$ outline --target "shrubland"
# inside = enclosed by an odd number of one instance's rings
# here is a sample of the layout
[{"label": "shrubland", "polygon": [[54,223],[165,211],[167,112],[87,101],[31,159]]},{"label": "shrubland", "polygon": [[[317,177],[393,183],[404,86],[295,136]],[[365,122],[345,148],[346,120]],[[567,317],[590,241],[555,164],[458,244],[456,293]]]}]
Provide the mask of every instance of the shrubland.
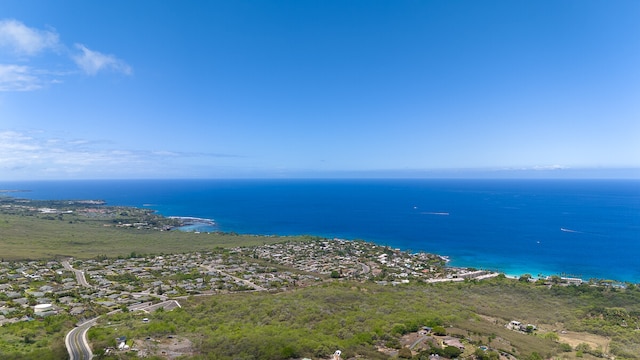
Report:
[{"label": "shrubland", "polygon": [[[336,281],[293,291],[274,294],[262,292],[195,297],[180,301],[183,308],[149,314],[126,313],[104,318],[96,329],[95,343],[106,344],[109,339],[124,335],[128,338],[161,338],[171,335],[185,336],[194,343],[195,359],[258,359],[327,358],[337,349],[343,350],[343,357],[388,358],[385,353],[377,351],[378,347],[401,348],[400,340],[403,335],[421,330],[422,326],[440,327],[449,335],[461,338],[470,350],[464,353],[470,357],[479,345],[486,345],[498,352],[508,353],[519,359],[586,356],[599,353],[595,347],[575,351],[558,341],[557,333],[564,330],[594,332],[593,317],[601,320],[599,333],[611,338],[611,348],[599,351],[615,354],[616,358],[637,359],[640,341],[637,312],[640,307],[640,292],[634,289],[624,291],[583,286],[552,289],[501,278],[479,282],[382,286],[369,282]],[[507,329],[505,324],[514,319],[539,326],[541,330],[528,334]],[[633,327],[620,325],[621,318],[633,323]],[[614,318],[596,315],[615,313]],[[142,316],[150,318],[149,323],[142,323]],[[613,308],[600,304],[616,304]],[[420,351],[413,351],[417,358]]]}]

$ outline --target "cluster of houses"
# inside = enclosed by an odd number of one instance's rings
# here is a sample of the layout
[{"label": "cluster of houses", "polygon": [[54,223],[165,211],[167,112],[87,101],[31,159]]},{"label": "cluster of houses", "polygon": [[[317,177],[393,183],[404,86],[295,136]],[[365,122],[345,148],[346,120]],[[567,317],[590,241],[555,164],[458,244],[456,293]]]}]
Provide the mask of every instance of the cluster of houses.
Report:
[{"label": "cluster of houses", "polygon": [[[87,317],[110,310],[133,306],[140,303],[161,301],[167,298],[195,294],[207,294],[257,290],[280,290],[322,280],[317,275],[288,271],[279,271],[273,267],[243,260],[237,256],[230,256],[225,252],[197,253],[118,259],[103,258],[71,261],[72,269],[65,269],[62,261],[0,262],[0,325],[63,313]],[[82,286],[77,280],[74,270],[82,270],[89,286]]]},{"label": "cluster of houses", "polygon": [[35,261],[23,262],[4,262],[0,263],[0,326],[5,324],[19,321],[30,320],[36,317],[44,317],[56,314],[63,309],[69,313],[76,315],[82,313],[85,309],[81,299],[76,299],[72,294],[77,286],[76,281],[72,273],[65,271],[59,262],[55,261],[39,262]]},{"label": "cluster of houses", "polygon": [[21,199],[8,197],[0,197],[0,211],[4,213],[11,214],[31,215],[36,214],[47,219],[54,219],[56,215],[59,219],[63,219],[63,216],[71,214],[75,216],[112,221],[114,223],[106,223],[105,226],[110,226],[126,228],[166,231],[183,225],[183,221],[179,218],[164,217],[157,214],[149,209],[126,207],[113,207],[115,206],[104,207],[105,202],[101,200],[50,200],[46,201],[38,200]]},{"label": "cluster of houses", "polygon": [[438,255],[420,252],[414,253],[366,242],[337,239],[318,239],[306,242],[289,242],[245,248],[235,248],[235,252],[294,268],[301,271],[326,275],[337,272],[340,278],[363,279],[368,279],[372,278],[381,284],[394,284],[407,283],[411,280],[431,282],[444,281],[463,281],[467,279],[483,279],[493,277],[499,274],[494,272],[470,270],[446,266],[448,259]]},{"label": "cluster of houses", "polygon": [[[486,273],[446,267],[446,259],[432,254],[420,253],[414,254],[370,243],[333,239],[317,239],[306,242],[294,242],[202,252],[145,257],[115,258],[102,257],[86,260],[72,260],[66,269],[60,261],[0,262],[0,325],[13,322],[64,313],[85,317],[89,317],[102,312],[132,306],[144,302],[156,302],[171,297],[244,291],[280,291],[330,280],[334,278],[373,279],[382,284],[400,284],[415,280],[430,281],[457,281],[469,278],[482,278]],[[84,286],[76,280],[76,271],[81,271],[88,282]]]}]

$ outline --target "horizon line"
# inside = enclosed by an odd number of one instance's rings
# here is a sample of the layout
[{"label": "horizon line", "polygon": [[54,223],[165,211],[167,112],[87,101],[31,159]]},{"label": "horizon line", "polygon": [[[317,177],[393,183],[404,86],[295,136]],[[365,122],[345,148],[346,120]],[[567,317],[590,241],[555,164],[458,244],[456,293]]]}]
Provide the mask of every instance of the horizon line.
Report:
[{"label": "horizon line", "polygon": [[36,178],[32,177],[28,178],[0,179],[1,182],[55,181],[114,180],[218,180],[279,179],[283,180],[288,179],[398,179],[466,179],[470,180],[479,179],[510,179],[571,180],[596,180],[600,179],[623,180],[640,180],[640,167],[588,167],[582,168],[560,167],[537,167],[533,168],[463,168],[441,169],[383,169],[361,170],[311,170],[307,169],[293,170],[284,169],[270,170],[242,170],[232,173],[228,172],[224,174],[194,174],[183,176],[160,176],[156,175],[142,176],[128,176],[123,174],[105,177],[94,174],[85,176],[70,177],[66,176],[56,176]]}]

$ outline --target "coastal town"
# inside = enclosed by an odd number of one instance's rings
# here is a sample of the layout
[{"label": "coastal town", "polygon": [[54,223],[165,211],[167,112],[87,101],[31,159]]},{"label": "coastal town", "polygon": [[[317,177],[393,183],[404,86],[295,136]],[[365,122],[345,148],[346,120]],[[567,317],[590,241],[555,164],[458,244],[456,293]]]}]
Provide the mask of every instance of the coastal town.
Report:
[{"label": "coastal town", "polygon": [[[501,276],[499,272],[448,266],[448,259],[443,256],[421,252],[415,253],[363,241],[307,237],[305,241],[288,241],[251,247],[213,248],[209,251],[175,254],[160,254],[145,255],[133,253],[112,258],[102,255],[89,259],[67,258],[56,260],[18,261],[0,261],[0,325],[63,313],[85,318],[143,303],[158,302],[175,297],[249,291],[285,291],[329,281],[345,279],[361,281],[373,281],[381,285],[394,286],[418,282],[430,283],[480,280]],[[0,210],[5,214],[36,215],[49,220],[59,218],[66,214],[106,221],[105,226],[157,231],[170,231],[199,221],[210,226],[213,222],[206,219],[171,217],[163,217],[148,209],[106,206],[102,200],[56,200],[38,201],[8,197],[1,197]],[[548,281],[558,284],[579,284],[581,279],[550,277]],[[208,236],[195,231],[193,236]]]},{"label": "coastal town", "polygon": [[[0,259],[0,326],[33,321],[42,321],[50,317],[65,316],[75,320],[77,327],[66,335],[81,338],[97,319],[117,312],[149,314],[160,309],[168,311],[180,307],[180,302],[189,298],[248,292],[285,293],[290,291],[334,282],[369,283],[387,287],[454,282],[477,282],[506,275],[493,271],[450,266],[448,257],[422,252],[416,253],[373,243],[336,238],[330,239],[310,236],[291,238],[263,235],[251,235],[263,245],[226,247],[212,245],[208,250],[177,253],[135,253],[113,256],[99,255],[89,258],[57,257],[53,259],[27,260]],[[109,207],[97,200],[35,202],[27,200],[1,198],[0,213],[73,223],[86,218],[101,220],[104,227],[113,227],[125,232],[146,231],[156,232],[179,231],[182,226],[200,222],[205,225],[213,225],[205,219],[187,218],[165,218],[148,209]],[[422,326],[418,331],[405,334],[397,347],[382,347],[378,350],[396,358],[399,354],[398,349],[408,348],[414,352],[440,348],[457,349],[461,352],[485,349],[427,326]],[[99,349],[109,352],[136,351],[140,357],[171,349],[160,347],[160,339],[151,348],[148,341],[117,339],[115,348]],[[523,274],[519,280],[551,287],[582,284],[582,279],[553,276],[542,279]],[[504,328],[525,334],[536,330],[536,326],[513,319]],[[87,355],[72,355],[74,351],[91,351],[88,344],[74,349],[66,343],[71,358],[88,358]],[[171,335],[173,346],[191,349],[187,339]],[[195,238],[221,235],[193,230],[188,236]],[[173,351],[176,356],[188,355],[188,352]],[[501,358],[512,359],[511,355],[503,351]],[[140,321],[148,322],[150,318],[144,317]]]},{"label": "coastal town", "polygon": [[182,296],[215,294],[246,291],[286,291],[294,288],[343,279],[374,281],[379,284],[393,286],[415,282],[429,282],[477,280],[498,276],[498,273],[450,267],[446,267],[446,259],[437,255],[422,253],[410,253],[366,242],[357,242],[339,239],[318,239],[306,242],[288,242],[271,245],[225,249],[220,248],[207,252],[145,256],[132,255],[120,258],[68,259],[57,261],[32,261],[0,262],[0,325],[63,313],[84,317],[89,317],[142,303],[157,302]]},{"label": "coastal town", "polygon": [[[82,318],[87,318],[142,303],[158,302],[171,298],[193,295],[206,295],[246,291],[283,291],[330,281],[345,279],[375,282],[379,284],[393,286],[415,282],[430,282],[480,280],[497,276],[496,272],[447,266],[448,259],[442,256],[420,252],[414,253],[362,241],[309,237],[304,241],[288,241],[251,247],[213,248],[209,251],[175,254],[157,254],[145,255],[133,253],[112,258],[102,255],[89,259],[63,258],[56,260],[12,261],[0,260],[0,325],[65,313]],[[5,214],[36,215],[46,220],[54,219],[70,214],[84,218],[97,218],[106,221],[104,226],[161,231],[168,231],[203,219],[166,217],[159,216],[151,210],[125,207],[109,207],[101,200],[64,200],[36,201],[4,197],[0,209]],[[208,236],[194,231],[193,236]]]}]

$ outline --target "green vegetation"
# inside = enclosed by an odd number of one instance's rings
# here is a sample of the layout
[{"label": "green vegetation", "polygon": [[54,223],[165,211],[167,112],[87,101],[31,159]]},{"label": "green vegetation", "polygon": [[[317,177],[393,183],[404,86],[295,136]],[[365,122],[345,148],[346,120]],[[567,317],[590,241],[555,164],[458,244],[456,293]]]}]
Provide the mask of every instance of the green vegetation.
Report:
[{"label": "green vegetation", "polygon": [[[640,310],[640,294],[637,290],[617,291],[586,286],[559,288],[555,290],[506,279],[498,279],[478,283],[418,285],[393,287],[374,284],[341,281],[279,294],[251,293],[196,297],[181,302],[184,308],[149,315],[126,313],[103,318],[93,337],[96,344],[107,344],[108,340],[122,335],[139,339],[165,337],[172,333],[191,339],[196,350],[195,359],[275,359],[328,357],[337,349],[342,349],[345,358],[358,355],[368,358],[388,358],[375,350],[375,345],[397,345],[401,335],[417,331],[424,325],[462,339],[471,350],[466,353],[473,354],[477,346],[486,345],[497,350],[482,353],[485,359],[495,358],[496,351],[508,352],[520,359],[582,354],[602,355],[602,351],[586,344],[578,347],[576,352],[567,353],[567,345],[559,343],[556,336],[548,336],[548,330],[535,334],[527,334],[506,329],[504,324],[515,318],[539,324],[554,324],[577,330],[591,325],[595,303],[613,303],[620,307],[614,313],[636,324],[640,319],[630,314]],[[614,339],[611,348],[617,359],[638,359],[640,334],[632,328],[616,325],[617,320],[598,317],[605,327],[599,332]],[[452,357],[457,349],[445,346],[440,355]],[[139,320],[144,316],[151,320],[148,324]],[[576,292],[583,294],[576,298]]]},{"label": "green vegetation", "polygon": [[67,357],[67,352],[63,340],[66,333],[73,325],[75,321],[71,316],[57,316],[55,317],[49,317],[35,321],[24,321],[6,325],[0,327],[0,358],[9,360],[16,359],[31,359],[50,360],[63,359]]},{"label": "green vegetation", "polygon": [[[183,308],[151,313],[128,312],[128,305],[116,305],[123,313],[103,315],[108,310],[81,296],[95,290],[73,288],[51,295],[53,301],[66,297],[85,308],[82,318],[103,314],[89,335],[95,354],[101,354],[103,348],[116,346],[116,337],[126,336],[128,346],[155,348],[164,340],[179,338],[190,351],[186,357],[196,359],[260,359],[327,358],[337,349],[343,350],[343,358],[385,359],[390,357],[423,359],[434,353],[451,358],[497,359],[500,353],[508,353],[519,359],[592,359],[613,355],[617,359],[640,359],[640,289],[634,285],[621,290],[612,284],[563,286],[559,283],[530,282],[530,275],[510,280],[503,276],[481,281],[470,280],[453,283],[427,283],[412,277],[409,284],[383,285],[374,281],[388,278],[391,268],[382,268],[377,276],[366,277],[362,264],[374,264],[363,260],[355,267],[360,273],[328,264],[325,274],[314,273],[305,281],[306,273],[275,260],[273,253],[299,261],[282,246],[261,248],[257,245],[312,240],[308,237],[279,237],[226,234],[199,234],[157,230],[152,228],[120,227],[115,224],[140,222],[161,226],[168,225],[145,210],[120,208],[102,212],[44,214],[21,208],[2,208],[0,215],[0,253],[5,260],[38,259],[32,267],[7,266],[1,278],[0,305],[15,310],[23,320],[0,327],[0,359],[65,359],[64,336],[79,318],[66,314],[33,319],[36,299],[30,294],[49,284],[61,284],[73,274],[62,270],[59,262],[41,260],[65,256],[95,260],[73,262],[74,267],[90,263],[90,271],[113,265],[115,258],[132,260],[126,272],[115,266],[105,278],[119,284],[117,288],[137,290],[150,287],[157,294],[197,281],[217,289],[206,296],[194,296],[178,299]],[[279,277],[269,291],[254,291],[244,285],[226,286],[226,274],[211,270],[217,266],[245,280],[259,273],[272,280]],[[432,328],[422,347],[408,348],[424,325]],[[10,282],[37,268],[49,268],[38,279]],[[447,336],[456,339],[466,346],[464,351],[438,343]],[[194,259],[209,256],[203,252],[210,253],[209,268],[189,266]],[[512,330],[504,326],[512,320],[520,321],[528,332]],[[105,358],[136,358],[133,352],[114,352]],[[146,259],[142,254],[184,254],[176,258],[168,256]],[[160,262],[181,270],[164,274]],[[339,249],[350,256],[364,248],[351,243],[353,253]],[[18,305],[18,296],[8,295],[13,292],[25,297],[25,306]],[[98,300],[113,300],[106,291]],[[337,244],[327,244],[321,251],[337,248]],[[309,247],[309,258],[321,257]],[[150,353],[148,358],[160,358],[160,353]]]},{"label": "green vegetation", "polygon": [[[30,259],[50,259],[64,257],[73,257],[86,259],[101,255],[110,257],[127,256],[131,254],[148,254],[177,253],[206,250],[215,247],[249,246],[280,242],[285,239],[275,236],[259,236],[222,233],[200,234],[175,231],[163,231],[147,229],[123,228],[112,226],[113,221],[101,219],[85,219],[78,216],[68,220],[73,215],[65,214],[62,220],[51,220],[45,221],[38,215],[12,214],[0,213],[0,223],[2,227],[2,238],[0,242],[0,256],[4,261]],[[305,237],[286,237],[289,239],[301,241]]]}]

